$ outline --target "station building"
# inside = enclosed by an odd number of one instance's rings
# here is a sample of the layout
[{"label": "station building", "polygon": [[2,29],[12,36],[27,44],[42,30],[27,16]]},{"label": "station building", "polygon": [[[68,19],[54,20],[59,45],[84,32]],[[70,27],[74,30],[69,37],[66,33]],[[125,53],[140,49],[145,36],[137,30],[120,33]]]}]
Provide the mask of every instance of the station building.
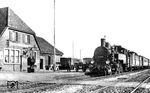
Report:
[{"label": "station building", "polygon": [[[50,55],[52,54],[44,54],[43,51],[40,51],[40,48],[38,44],[35,32],[25,23],[23,22],[21,18],[14,13],[9,7],[4,7],[6,8],[0,8],[0,70],[3,71],[28,71],[28,68],[30,65],[29,61],[32,62],[32,60],[28,60],[30,57],[30,59],[34,59],[34,67],[33,67],[35,71],[39,71],[42,67],[43,69],[45,65],[41,66],[43,64],[47,65],[47,64],[51,64],[51,61],[49,61],[52,59]],[[42,63],[42,60],[49,60],[47,63]],[[45,47],[44,50],[47,50],[47,47]],[[42,55],[44,56],[41,56]]]},{"label": "station building", "polygon": [[[53,59],[54,55],[53,57],[54,53],[54,46],[51,45],[51,44],[41,37],[37,37],[36,36],[37,40],[40,50],[40,70],[49,70],[52,64],[54,64]],[[59,66],[60,64],[60,58],[62,57],[63,53],[61,51],[56,48],[55,47],[56,51],[55,56],[56,65]]]}]

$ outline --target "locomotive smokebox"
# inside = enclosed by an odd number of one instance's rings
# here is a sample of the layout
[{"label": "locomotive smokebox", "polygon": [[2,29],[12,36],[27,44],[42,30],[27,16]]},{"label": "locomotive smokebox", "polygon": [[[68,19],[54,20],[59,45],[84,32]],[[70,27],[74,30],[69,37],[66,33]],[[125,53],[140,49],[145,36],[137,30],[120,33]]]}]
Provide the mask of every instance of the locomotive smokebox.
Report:
[{"label": "locomotive smokebox", "polygon": [[106,42],[105,38],[101,38],[101,46],[105,47]]}]

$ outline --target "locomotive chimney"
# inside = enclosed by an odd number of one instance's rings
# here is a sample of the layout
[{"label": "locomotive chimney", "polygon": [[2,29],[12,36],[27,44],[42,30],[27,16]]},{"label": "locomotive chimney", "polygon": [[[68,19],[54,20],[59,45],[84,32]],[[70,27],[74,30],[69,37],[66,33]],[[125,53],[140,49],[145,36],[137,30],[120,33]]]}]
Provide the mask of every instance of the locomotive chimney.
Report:
[{"label": "locomotive chimney", "polygon": [[101,46],[105,47],[105,38],[101,38]]}]

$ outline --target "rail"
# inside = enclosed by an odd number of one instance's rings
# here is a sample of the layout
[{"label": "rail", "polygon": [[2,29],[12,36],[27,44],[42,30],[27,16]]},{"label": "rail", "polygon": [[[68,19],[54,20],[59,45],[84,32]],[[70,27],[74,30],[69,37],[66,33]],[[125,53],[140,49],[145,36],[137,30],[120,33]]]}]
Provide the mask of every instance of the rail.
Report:
[{"label": "rail", "polygon": [[[115,92],[115,93],[119,93],[115,86],[113,85],[109,85],[111,86],[105,86],[101,88],[91,92],[89,93],[99,93],[101,91],[110,87],[113,87]],[[128,78],[124,80],[122,81],[125,82],[129,80],[131,78]],[[116,83],[115,82],[115,84],[116,84]]]},{"label": "rail", "polygon": [[148,77],[143,81],[134,88],[131,92],[132,93],[133,93],[140,87],[147,81],[150,79],[150,76]]},{"label": "rail", "polygon": [[[115,93],[119,93],[115,86],[113,85],[109,85],[111,86],[105,86],[101,88],[91,92],[89,93],[99,93],[99,92],[104,90],[110,87],[113,87],[115,92]],[[140,84],[136,86],[137,87],[133,89],[135,90],[133,90],[129,93],[134,93],[139,87],[149,79],[150,79],[150,75],[148,78],[145,78],[147,79],[143,81],[141,85],[141,82]],[[130,79],[132,78],[128,78],[122,81],[125,82],[129,80]],[[144,70],[139,73],[145,72],[145,70]],[[147,70],[146,69],[146,71],[147,71]],[[115,84],[116,84],[116,83],[115,82]]]}]

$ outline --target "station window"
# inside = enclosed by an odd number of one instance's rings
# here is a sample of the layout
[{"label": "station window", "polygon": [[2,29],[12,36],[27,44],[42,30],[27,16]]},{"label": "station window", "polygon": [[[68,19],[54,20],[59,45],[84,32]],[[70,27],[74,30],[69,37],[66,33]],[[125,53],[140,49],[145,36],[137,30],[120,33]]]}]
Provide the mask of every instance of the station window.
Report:
[{"label": "station window", "polygon": [[5,49],[4,54],[5,59],[5,63],[9,63],[9,49]]},{"label": "station window", "polygon": [[15,52],[16,51],[12,50],[10,52],[10,62],[14,63],[15,61]]},{"label": "station window", "polygon": [[30,35],[24,35],[24,43],[26,43],[30,44]]},{"label": "station window", "polygon": [[18,32],[11,30],[10,29],[9,35],[9,39],[12,41],[18,42],[19,38],[18,36]]},{"label": "station window", "polygon": [[19,50],[16,50],[15,53],[15,63],[19,63]]},{"label": "station window", "polygon": [[16,49],[5,49],[4,52],[5,63],[11,63],[9,64],[13,63],[16,64],[14,63],[19,63],[19,53],[20,51]]}]

